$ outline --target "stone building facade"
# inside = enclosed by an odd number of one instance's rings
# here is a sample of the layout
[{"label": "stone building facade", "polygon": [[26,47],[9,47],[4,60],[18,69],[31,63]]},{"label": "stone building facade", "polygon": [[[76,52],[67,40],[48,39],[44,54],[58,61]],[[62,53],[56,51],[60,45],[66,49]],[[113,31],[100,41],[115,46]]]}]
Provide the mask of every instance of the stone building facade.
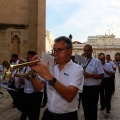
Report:
[{"label": "stone building facade", "polygon": [[99,56],[97,55],[102,52],[106,55],[106,54],[110,54],[112,59],[113,60],[116,53],[120,53],[120,38],[115,38],[115,35],[111,34],[112,35],[106,35],[105,33],[105,35],[89,36],[88,35],[88,39],[86,43],[82,43],[78,42],[77,41],[73,42],[73,55],[76,53],[80,55],[84,54],[83,53],[83,48],[85,44],[91,44],[93,48],[93,56],[95,57]]},{"label": "stone building facade", "polygon": [[11,55],[11,54],[15,53],[19,55],[21,57],[25,57],[28,50],[34,50],[39,54],[41,54],[42,51],[45,51],[45,47],[46,31],[45,20],[46,22],[46,0],[1,0],[0,3],[0,55],[1,57],[0,62],[2,62],[4,60],[9,60]]},{"label": "stone building facade", "polygon": [[54,41],[54,36],[50,31],[46,30],[46,40],[45,51],[46,53],[51,54],[52,52]]}]

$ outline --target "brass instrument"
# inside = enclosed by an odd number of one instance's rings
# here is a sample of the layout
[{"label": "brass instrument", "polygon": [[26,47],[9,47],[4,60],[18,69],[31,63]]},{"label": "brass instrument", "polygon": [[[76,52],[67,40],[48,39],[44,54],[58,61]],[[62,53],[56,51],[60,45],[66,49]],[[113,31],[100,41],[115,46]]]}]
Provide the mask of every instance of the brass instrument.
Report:
[{"label": "brass instrument", "polygon": [[[37,60],[33,61],[20,64],[10,65],[5,59],[3,62],[3,68],[6,76],[9,78],[12,76],[12,72],[16,69],[22,68],[25,67],[34,65],[39,62],[41,61],[39,60]],[[27,75],[33,75],[36,73],[32,71],[30,71],[26,74],[22,74],[19,76],[24,77]]]}]

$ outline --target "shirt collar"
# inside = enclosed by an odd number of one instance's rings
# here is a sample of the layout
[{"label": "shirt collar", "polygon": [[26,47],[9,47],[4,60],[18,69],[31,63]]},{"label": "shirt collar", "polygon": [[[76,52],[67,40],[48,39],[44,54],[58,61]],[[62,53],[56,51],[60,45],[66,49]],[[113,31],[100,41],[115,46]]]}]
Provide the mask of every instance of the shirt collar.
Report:
[{"label": "shirt collar", "polygon": [[86,58],[85,57],[85,61],[90,61],[88,60],[92,59],[92,57],[88,59]]},{"label": "shirt collar", "polygon": [[[64,67],[65,68],[71,65],[73,62],[71,59]],[[59,64],[56,65],[59,66]]]}]

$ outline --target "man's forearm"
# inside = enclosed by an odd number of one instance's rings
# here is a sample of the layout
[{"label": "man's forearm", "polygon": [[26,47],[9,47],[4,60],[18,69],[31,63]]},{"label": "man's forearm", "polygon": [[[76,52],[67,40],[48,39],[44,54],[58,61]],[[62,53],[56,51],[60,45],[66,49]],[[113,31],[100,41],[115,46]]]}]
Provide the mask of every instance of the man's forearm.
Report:
[{"label": "man's forearm", "polygon": [[101,79],[105,76],[102,74],[91,74],[91,78],[97,79]]},{"label": "man's forearm", "polygon": [[38,92],[44,88],[45,84],[44,82],[36,80],[36,78],[32,77],[31,80],[31,82],[36,93],[37,92]]}]

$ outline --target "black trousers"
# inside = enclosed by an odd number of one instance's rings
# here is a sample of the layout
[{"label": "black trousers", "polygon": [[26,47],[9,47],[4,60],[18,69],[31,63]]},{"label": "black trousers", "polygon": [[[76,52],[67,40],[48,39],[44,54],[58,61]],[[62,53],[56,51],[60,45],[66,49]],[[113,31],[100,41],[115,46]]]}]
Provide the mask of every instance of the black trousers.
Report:
[{"label": "black trousers", "polygon": [[85,120],[97,120],[97,107],[99,96],[99,85],[96,85],[92,86],[84,86],[83,89],[83,93],[81,95],[82,102],[84,113]]},{"label": "black trousers", "polygon": [[79,110],[81,103],[81,101],[82,97],[81,99],[82,93],[79,93],[79,97],[78,104],[78,108]]},{"label": "black trousers", "polygon": [[24,93],[24,98],[23,96],[24,102],[24,108],[22,112],[20,120],[26,120],[26,119],[28,115],[29,120],[39,120],[40,113],[40,109],[42,98],[43,93],[41,92],[36,92],[32,93],[28,94],[30,93]]},{"label": "black trousers", "polygon": [[11,90],[8,90],[8,92],[12,98],[13,99],[13,103],[15,103],[15,91]]},{"label": "black trousers", "polygon": [[42,119],[43,120],[78,120],[77,111],[68,113],[61,114],[51,113],[47,108],[44,112]]},{"label": "black trousers", "polygon": [[111,82],[112,87],[111,85],[112,89],[111,87],[112,90],[112,93],[116,92],[115,91],[115,73],[111,76],[111,80],[112,84]]},{"label": "black trousers", "polygon": [[43,98],[42,105],[46,105],[47,101],[47,97],[46,86],[44,88]]},{"label": "black trousers", "polygon": [[102,81],[100,85],[100,103],[102,108],[105,108],[105,106],[107,110],[110,111],[111,109],[111,99],[112,93],[112,89],[111,89],[113,85],[113,82],[111,77],[107,77],[107,78],[102,79]]}]

